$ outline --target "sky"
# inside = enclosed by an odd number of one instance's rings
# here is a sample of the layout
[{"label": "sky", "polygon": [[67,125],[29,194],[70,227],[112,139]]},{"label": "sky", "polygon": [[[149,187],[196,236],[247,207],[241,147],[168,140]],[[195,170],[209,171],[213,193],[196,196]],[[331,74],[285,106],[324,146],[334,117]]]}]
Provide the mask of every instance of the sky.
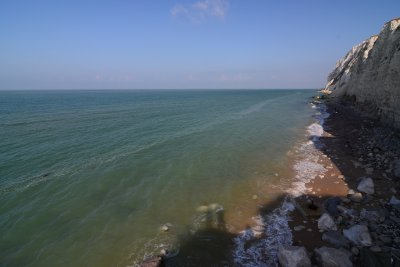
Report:
[{"label": "sky", "polygon": [[355,45],[380,31],[385,22],[400,16],[400,0],[334,0],[274,0],[165,0],[159,1],[111,0],[107,1],[99,0],[0,0],[0,90],[31,89],[240,89],[317,88],[324,87],[327,76],[337,61]]}]

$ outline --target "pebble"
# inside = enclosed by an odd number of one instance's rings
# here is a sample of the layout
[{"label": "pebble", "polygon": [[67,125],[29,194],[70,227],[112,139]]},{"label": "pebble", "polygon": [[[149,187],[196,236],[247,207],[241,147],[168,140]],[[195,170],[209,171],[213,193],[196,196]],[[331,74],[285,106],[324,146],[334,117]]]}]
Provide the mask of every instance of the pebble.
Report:
[{"label": "pebble", "polygon": [[299,226],[295,226],[294,229],[293,227],[294,231],[301,231],[305,229],[305,226],[301,225],[297,225]]},{"label": "pebble", "polygon": [[360,193],[355,193],[349,196],[349,197],[351,201],[356,202],[361,202],[363,199],[363,195]]},{"label": "pebble", "polygon": [[341,201],[344,203],[349,204],[347,203],[351,203],[351,200],[346,197],[341,197]]},{"label": "pebble", "polygon": [[352,247],[351,250],[352,254],[356,256],[359,254],[359,249],[356,247]]}]

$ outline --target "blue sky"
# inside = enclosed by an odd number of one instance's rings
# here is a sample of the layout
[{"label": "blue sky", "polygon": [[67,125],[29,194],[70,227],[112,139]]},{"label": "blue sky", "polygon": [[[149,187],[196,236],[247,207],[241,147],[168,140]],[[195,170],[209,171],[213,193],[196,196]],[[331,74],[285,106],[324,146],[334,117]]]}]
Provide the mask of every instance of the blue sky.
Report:
[{"label": "blue sky", "polygon": [[363,0],[342,1],[308,0],[278,1],[200,0],[146,1],[124,0],[105,1],[99,0],[57,0],[45,1],[1,0],[0,5],[0,89],[127,89],[242,88],[318,88],[324,86],[328,74],[337,60],[341,57],[354,45],[379,32],[384,23],[400,15],[400,0],[373,1]]}]

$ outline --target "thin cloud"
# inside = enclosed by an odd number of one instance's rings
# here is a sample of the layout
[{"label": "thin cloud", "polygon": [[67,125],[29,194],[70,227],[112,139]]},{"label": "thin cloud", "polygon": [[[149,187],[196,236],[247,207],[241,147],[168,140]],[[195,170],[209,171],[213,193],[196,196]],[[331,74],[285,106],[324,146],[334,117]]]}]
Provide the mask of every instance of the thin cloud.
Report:
[{"label": "thin cloud", "polygon": [[229,8],[229,4],[228,0],[205,0],[203,1],[199,1],[189,6],[185,6],[181,4],[177,4],[170,10],[170,14],[175,17],[182,16],[194,23],[200,23],[206,19],[212,17],[217,18],[222,21],[224,21],[227,14]]}]

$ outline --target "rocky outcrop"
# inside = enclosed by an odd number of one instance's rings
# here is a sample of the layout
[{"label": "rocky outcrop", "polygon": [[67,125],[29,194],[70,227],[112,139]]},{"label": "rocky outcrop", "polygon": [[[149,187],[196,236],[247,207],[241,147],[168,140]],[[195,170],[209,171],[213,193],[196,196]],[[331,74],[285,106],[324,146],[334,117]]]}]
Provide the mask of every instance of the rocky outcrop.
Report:
[{"label": "rocky outcrop", "polygon": [[398,18],[386,23],[380,33],[353,47],[342,59],[338,61],[334,69],[328,77],[328,83],[323,91],[330,93],[330,97],[344,97],[354,102],[356,106],[364,110],[377,117],[384,122],[396,128],[400,128],[400,18]]}]

